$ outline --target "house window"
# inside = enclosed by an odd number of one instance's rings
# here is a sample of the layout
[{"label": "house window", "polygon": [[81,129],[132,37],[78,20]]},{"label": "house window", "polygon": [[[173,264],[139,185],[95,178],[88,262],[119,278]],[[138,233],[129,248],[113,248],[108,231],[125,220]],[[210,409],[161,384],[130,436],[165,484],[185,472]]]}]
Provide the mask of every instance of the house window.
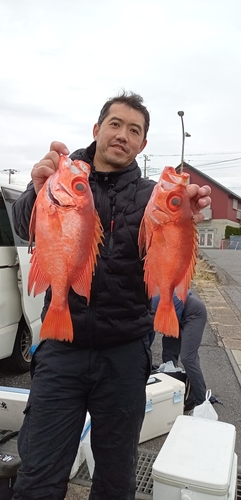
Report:
[{"label": "house window", "polygon": [[238,201],[235,199],[233,199],[233,209],[236,210],[238,209]]},{"label": "house window", "polygon": [[199,247],[201,247],[212,248],[214,245],[214,232],[210,230],[206,231],[201,231],[200,229],[199,234]]},{"label": "house window", "polygon": [[12,233],[10,222],[8,216],[7,211],[2,198],[0,196],[0,246],[14,246],[13,234]]}]

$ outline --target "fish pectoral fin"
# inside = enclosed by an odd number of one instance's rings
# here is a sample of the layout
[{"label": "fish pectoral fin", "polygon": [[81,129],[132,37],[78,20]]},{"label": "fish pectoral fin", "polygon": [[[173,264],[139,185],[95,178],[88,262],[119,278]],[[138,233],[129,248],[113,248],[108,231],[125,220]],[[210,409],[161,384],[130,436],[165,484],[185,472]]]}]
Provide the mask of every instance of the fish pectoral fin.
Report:
[{"label": "fish pectoral fin", "polygon": [[84,271],[82,275],[77,277],[75,281],[71,285],[73,289],[78,295],[86,297],[88,302],[89,302],[90,296],[90,291],[92,279],[92,272],[89,274]]},{"label": "fish pectoral fin", "polygon": [[36,248],[34,248],[33,251],[30,261],[31,264],[28,279],[28,295],[30,295],[33,288],[34,288],[34,297],[39,294],[44,292],[48,287],[50,285],[49,281],[43,274],[38,264],[37,259],[36,252]]},{"label": "fish pectoral fin", "polygon": [[74,291],[78,294],[86,297],[89,303],[90,297],[90,292],[92,280],[92,276],[94,271],[95,266],[97,263],[97,255],[99,255],[99,250],[98,245],[103,243],[103,229],[97,212],[95,209],[95,221],[93,239],[91,250],[85,266],[82,271],[81,275],[77,276],[71,285]]},{"label": "fish pectoral fin", "polygon": [[195,226],[194,228],[194,234],[193,249],[189,265],[185,274],[181,282],[177,285],[175,289],[177,297],[185,303],[187,295],[187,292],[190,287],[195,271],[196,264],[197,260],[198,247],[197,242],[197,231]]},{"label": "fish pectoral fin", "polygon": [[185,303],[186,301],[187,294],[189,287],[190,289],[191,281],[192,279],[194,274],[195,268],[195,264],[192,262],[186,272],[182,281],[176,286],[175,290],[177,297]]}]

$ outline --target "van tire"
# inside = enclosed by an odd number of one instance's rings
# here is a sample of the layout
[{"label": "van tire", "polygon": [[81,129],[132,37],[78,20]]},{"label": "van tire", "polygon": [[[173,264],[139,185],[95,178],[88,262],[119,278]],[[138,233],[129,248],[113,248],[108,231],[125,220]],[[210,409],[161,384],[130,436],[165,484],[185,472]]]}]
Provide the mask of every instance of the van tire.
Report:
[{"label": "van tire", "polygon": [[17,332],[13,350],[11,357],[9,359],[13,368],[18,371],[24,373],[30,370],[31,361],[31,357],[30,350],[32,343],[32,336],[30,331],[23,316],[20,321]]}]

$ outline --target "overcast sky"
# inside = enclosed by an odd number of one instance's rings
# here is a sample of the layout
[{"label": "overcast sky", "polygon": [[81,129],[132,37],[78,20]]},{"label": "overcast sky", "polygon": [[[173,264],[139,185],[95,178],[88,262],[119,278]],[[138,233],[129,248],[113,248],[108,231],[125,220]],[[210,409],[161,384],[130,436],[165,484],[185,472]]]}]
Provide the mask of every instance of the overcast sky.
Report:
[{"label": "overcast sky", "polygon": [[[0,140],[1,146],[0,171],[11,168],[18,171],[11,177],[14,183],[27,182],[30,178],[31,167],[47,153],[51,140],[62,140],[71,151],[89,145],[92,140],[92,128],[106,99],[116,94],[124,88],[141,94],[151,115],[151,125],[146,148],[143,152],[151,160],[147,163],[150,176],[157,180],[165,165],[177,166],[180,162],[182,143],[181,119],[176,112],[183,109],[185,131],[192,135],[185,140],[185,160],[234,192],[241,195],[241,0],[146,0],[0,0],[0,43],[1,65],[0,90]],[[8,182],[8,173],[0,173],[0,182]],[[139,165],[143,168],[144,161],[142,153],[138,159]]]}]

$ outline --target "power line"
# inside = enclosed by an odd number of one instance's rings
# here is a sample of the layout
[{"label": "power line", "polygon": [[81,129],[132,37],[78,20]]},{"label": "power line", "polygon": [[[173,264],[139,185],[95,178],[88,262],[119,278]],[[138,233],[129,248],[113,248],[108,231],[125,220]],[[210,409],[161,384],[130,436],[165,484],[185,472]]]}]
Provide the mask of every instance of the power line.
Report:
[{"label": "power line", "polygon": [[[241,154],[241,151],[237,151],[235,152],[223,152],[205,153],[191,153],[185,156],[209,156],[228,155],[237,154]],[[150,154],[146,156],[157,157],[180,157],[180,154]]]},{"label": "power line", "polygon": [[238,158],[223,160],[216,162],[211,162],[203,164],[198,165],[199,167],[204,166],[206,166],[218,164],[230,162],[241,160],[241,157],[238,157]]}]

